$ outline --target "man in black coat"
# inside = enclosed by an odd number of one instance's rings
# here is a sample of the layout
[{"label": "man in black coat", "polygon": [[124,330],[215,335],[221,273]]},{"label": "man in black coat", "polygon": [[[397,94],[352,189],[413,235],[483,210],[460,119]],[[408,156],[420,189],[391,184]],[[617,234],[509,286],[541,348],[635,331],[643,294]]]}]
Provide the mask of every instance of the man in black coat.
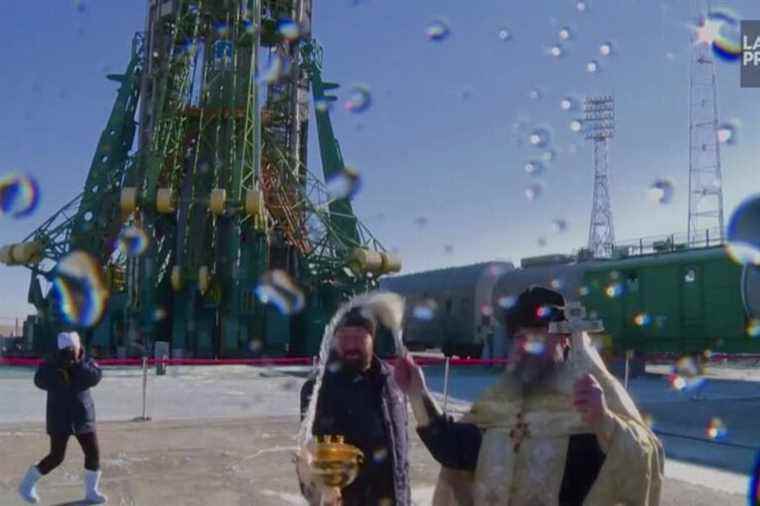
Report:
[{"label": "man in black coat", "polygon": [[[327,435],[343,435],[346,442],[359,448],[364,453],[364,461],[354,482],[342,490],[342,506],[409,506],[411,502],[408,455],[408,422],[405,400],[393,378],[392,369],[373,353],[377,325],[374,318],[357,307],[348,312],[335,330],[335,350],[328,363],[319,395],[313,433],[318,436]],[[299,470],[299,477],[303,494],[313,504],[319,504],[319,491]],[[314,388],[315,378],[311,377],[301,389],[301,414],[305,415]]]},{"label": "man in black coat", "polygon": [[74,332],[58,334],[58,354],[40,364],[34,379],[36,387],[48,391],[46,413],[46,429],[50,437],[51,447],[50,453],[35,466],[31,467],[23,479],[18,492],[24,500],[30,503],[38,503],[39,499],[36,490],[36,482],[43,476],[49,473],[63,462],[68,441],[71,434],[76,437],[85,455],[85,502],[91,504],[102,504],[108,500],[98,489],[101,475],[99,461],[99,448],[96,433],[94,404],[89,389],[97,385],[102,378],[102,371],[92,359],[84,357],[84,352],[78,334]]}]

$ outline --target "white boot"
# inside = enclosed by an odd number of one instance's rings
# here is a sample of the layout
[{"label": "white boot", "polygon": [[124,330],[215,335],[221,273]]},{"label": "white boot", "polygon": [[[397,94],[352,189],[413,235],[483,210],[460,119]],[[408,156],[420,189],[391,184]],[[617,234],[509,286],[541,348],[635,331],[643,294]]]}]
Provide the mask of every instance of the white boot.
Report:
[{"label": "white boot", "polygon": [[42,476],[36,466],[31,466],[25,475],[19,487],[19,495],[28,503],[35,504],[39,502],[39,498],[36,491],[36,483]]},{"label": "white boot", "polygon": [[107,502],[107,497],[102,494],[99,490],[99,483],[101,476],[101,471],[95,471],[85,470],[85,487],[86,493],[85,502],[89,504],[103,504]]}]

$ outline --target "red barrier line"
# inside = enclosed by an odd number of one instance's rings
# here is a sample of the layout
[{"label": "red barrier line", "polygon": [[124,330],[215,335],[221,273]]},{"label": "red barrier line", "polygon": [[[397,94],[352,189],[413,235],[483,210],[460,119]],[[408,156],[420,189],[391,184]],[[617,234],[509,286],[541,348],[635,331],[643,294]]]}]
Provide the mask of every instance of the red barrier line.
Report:
[{"label": "red barrier line", "polygon": [[[241,359],[153,359],[155,358],[148,359],[148,364],[152,366],[158,363],[163,363],[167,365],[199,365],[203,366],[228,365],[311,365],[313,360],[309,357],[292,357],[288,358]],[[142,366],[142,359],[137,358],[133,359],[101,359],[95,361],[102,366]],[[16,358],[0,358],[0,365],[19,366],[38,366],[42,361],[42,359]]]},{"label": "red barrier line", "polygon": [[[310,365],[314,362],[312,357],[283,357],[278,358],[232,359],[158,359],[152,358],[148,359],[148,365],[153,366],[158,363],[162,363],[168,366],[192,365],[197,366],[242,365],[280,366],[289,365]],[[458,366],[503,365],[507,363],[507,359],[495,359],[491,360],[451,358],[450,365]],[[38,366],[42,360],[38,358],[0,358],[0,365],[15,366]],[[102,366],[142,366],[142,359],[138,358],[130,359],[103,359],[95,361]],[[445,358],[429,357],[414,357],[415,363],[422,365],[441,365],[445,364]],[[392,363],[395,359],[387,360]]]}]

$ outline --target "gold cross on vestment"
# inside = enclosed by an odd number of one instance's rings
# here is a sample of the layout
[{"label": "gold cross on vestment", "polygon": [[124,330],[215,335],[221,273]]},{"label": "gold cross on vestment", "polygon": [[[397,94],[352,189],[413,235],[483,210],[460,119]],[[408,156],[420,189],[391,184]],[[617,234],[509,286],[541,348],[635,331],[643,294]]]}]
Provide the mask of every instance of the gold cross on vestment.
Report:
[{"label": "gold cross on vestment", "polygon": [[509,434],[510,438],[512,439],[513,445],[513,450],[517,453],[524,438],[530,437],[530,432],[527,423],[523,419],[523,414],[519,413],[517,416],[517,423],[513,427]]}]

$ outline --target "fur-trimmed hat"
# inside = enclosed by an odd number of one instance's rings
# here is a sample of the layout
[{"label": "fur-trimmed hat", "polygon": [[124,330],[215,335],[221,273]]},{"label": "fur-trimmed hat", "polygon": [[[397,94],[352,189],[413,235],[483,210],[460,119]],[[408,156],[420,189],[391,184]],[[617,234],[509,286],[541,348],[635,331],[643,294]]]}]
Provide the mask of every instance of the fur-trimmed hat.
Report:
[{"label": "fur-trimmed hat", "polygon": [[366,329],[374,338],[376,331],[377,323],[368,310],[360,306],[358,306],[351,309],[345,314],[336,328],[336,331],[341,328],[346,327],[360,327]]}]

